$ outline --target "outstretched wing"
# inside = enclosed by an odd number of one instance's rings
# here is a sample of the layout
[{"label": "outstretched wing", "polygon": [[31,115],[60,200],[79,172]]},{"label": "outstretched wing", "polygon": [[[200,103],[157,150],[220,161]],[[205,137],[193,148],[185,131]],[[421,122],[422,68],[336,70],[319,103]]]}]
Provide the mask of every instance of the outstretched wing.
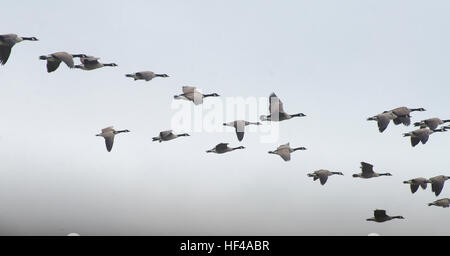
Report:
[{"label": "outstretched wing", "polygon": [[426,142],[427,142],[429,138],[429,134],[426,134],[424,133],[420,135],[419,138],[422,143],[422,144],[426,144]]},{"label": "outstretched wing", "polygon": [[57,59],[52,60],[48,59],[47,61],[47,65],[46,65],[48,73],[55,71],[60,65],[61,61]]},{"label": "outstretched wing", "polygon": [[3,45],[1,46],[0,47],[0,64],[5,65],[8,60],[11,53],[11,46]]},{"label": "outstretched wing", "polygon": [[321,185],[324,185],[326,182],[328,178],[328,175],[319,175],[319,177]]},{"label": "outstretched wing", "polygon": [[244,137],[245,132],[243,131],[239,131],[236,127],[236,134],[239,141],[242,141]]},{"label": "outstretched wing", "polygon": [[103,132],[101,133],[106,133],[112,131],[113,132],[114,131],[113,126],[108,126],[110,127],[107,127],[101,130]]},{"label": "outstretched wing", "polygon": [[66,64],[69,68],[73,68],[74,67],[74,63],[72,55],[65,52],[59,52],[52,54],[52,56],[57,59],[58,59]]},{"label": "outstretched wing", "polygon": [[291,155],[289,149],[285,148],[278,150],[278,153],[283,160],[286,161],[290,161],[291,159]]},{"label": "outstretched wing", "polygon": [[275,93],[272,93],[269,97],[269,103],[270,101],[269,110],[271,115],[274,116],[275,114],[275,116],[279,113],[284,113],[284,109],[283,104],[279,98],[277,97]]},{"label": "outstretched wing", "polygon": [[193,93],[196,91],[196,87],[188,86],[184,86],[183,85],[182,90],[184,94]]},{"label": "outstretched wing", "polygon": [[228,147],[228,143],[221,143],[217,145],[216,146],[216,150],[222,151],[220,150],[226,150]]},{"label": "outstretched wing", "polygon": [[80,58],[81,63],[85,65],[86,66],[99,64],[99,58],[94,57],[92,56],[87,56],[89,57],[84,57]]},{"label": "outstretched wing", "polygon": [[421,141],[420,138],[412,136],[411,137],[411,145],[414,147]]},{"label": "outstretched wing", "polygon": [[409,115],[404,115],[406,116],[400,116],[394,119],[394,123],[397,125],[402,123],[406,126],[409,126],[411,124],[411,120]]},{"label": "outstretched wing", "polygon": [[388,126],[390,122],[390,119],[385,115],[379,115],[377,119],[377,121],[378,127],[380,132],[383,132]]},{"label": "outstretched wing", "polygon": [[171,130],[166,130],[168,131],[164,131],[160,132],[160,137],[163,138],[168,136],[172,134],[173,131]]},{"label": "outstretched wing", "polygon": [[444,181],[433,181],[432,184],[432,192],[434,192],[437,197],[441,192],[443,188],[444,184]]},{"label": "outstretched wing", "polygon": [[374,216],[376,219],[381,218],[383,218],[387,216],[386,213],[386,211],[384,210],[375,210],[374,212]]},{"label": "outstretched wing", "polygon": [[108,152],[110,152],[112,149],[114,141],[114,137],[115,137],[113,133],[111,133],[105,136],[103,136],[105,140],[106,147]]},{"label": "outstretched wing", "polygon": [[413,193],[414,193],[418,190],[419,186],[418,184],[411,184],[410,186],[412,194]]},{"label": "outstretched wing", "polygon": [[361,162],[361,165],[362,173],[369,174],[370,174],[374,173],[373,169],[373,165],[369,164],[370,163]]}]

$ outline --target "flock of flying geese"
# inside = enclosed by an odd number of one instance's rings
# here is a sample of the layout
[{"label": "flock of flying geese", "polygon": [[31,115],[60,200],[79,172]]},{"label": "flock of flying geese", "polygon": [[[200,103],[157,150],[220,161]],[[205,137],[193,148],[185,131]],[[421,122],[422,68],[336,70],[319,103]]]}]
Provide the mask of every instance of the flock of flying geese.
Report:
[{"label": "flock of flying geese", "polygon": [[[63,61],[70,68],[78,68],[84,70],[92,70],[108,66],[113,67],[118,66],[114,63],[100,63],[99,58],[82,54],[70,54],[66,52],[58,52],[38,57],[47,61],[47,73],[55,72]],[[438,129],[439,126],[450,122],[450,120],[442,120],[438,118],[430,118],[413,124],[420,128],[402,135],[411,138],[411,144],[414,148],[420,142],[424,145],[428,140],[430,135],[436,132],[444,132],[450,130],[450,126],[443,126]],[[411,112],[418,111],[426,111],[422,108],[413,109],[405,107],[400,107],[368,118],[369,121],[376,121],[380,132],[385,131],[391,120],[397,125],[402,124],[408,127],[411,123]],[[290,114],[284,111],[283,103],[273,92],[269,97],[270,104],[269,109],[270,115],[260,117],[260,121],[278,122],[287,120],[297,117],[305,117],[304,113]],[[429,179],[421,177],[402,182],[410,185],[411,192],[415,193],[419,187],[426,189],[429,182],[436,197],[441,193],[445,182],[450,176],[440,175]],[[8,61],[12,48],[15,44],[25,40],[32,41],[39,41],[34,37],[21,37],[15,34],[0,35],[0,64],[4,65]],[[188,86],[182,86],[182,94],[175,95],[174,99],[191,101],[196,105],[201,105],[206,97],[219,97],[218,93],[203,94],[194,87]],[[128,130],[116,130],[111,126],[101,130],[101,133],[96,135],[104,138],[107,151],[111,152],[116,134],[131,132]],[[366,179],[384,176],[393,176],[389,173],[378,173],[373,170],[373,165],[365,162],[361,162],[361,173],[353,174],[353,177]],[[259,122],[251,122],[242,120],[230,121],[222,125],[235,128],[238,141],[242,141],[245,133],[245,127],[251,125],[263,125]],[[267,152],[271,154],[277,154],[285,161],[290,161],[292,152],[307,149],[303,147],[292,148],[288,143],[279,146],[276,150]],[[166,74],[156,74],[151,71],[145,71],[124,75],[135,80],[149,81],[157,77],[170,77]],[[333,172],[322,169],[306,175],[320,181],[321,185],[325,185],[330,175],[343,175],[343,172]],[[159,132],[159,136],[153,138],[153,141],[163,142],[190,135],[186,133],[176,134],[171,130]],[[368,221],[383,222],[394,219],[403,219],[403,216],[388,216],[385,210],[376,209],[373,217],[366,220]],[[230,147],[228,143],[219,143],[213,148],[205,152],[221,154],[244,148],[243,146],[235,147]],[[450,198],[443,198],[428,204],[448,208],[450,204]],[[75,65],[74,58],[80,58],[81,65]]]}]

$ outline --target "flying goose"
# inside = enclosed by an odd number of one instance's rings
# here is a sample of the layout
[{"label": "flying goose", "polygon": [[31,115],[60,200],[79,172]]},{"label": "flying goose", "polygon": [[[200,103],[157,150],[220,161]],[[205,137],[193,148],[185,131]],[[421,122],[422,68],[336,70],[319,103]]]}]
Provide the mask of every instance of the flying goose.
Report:
[{"label": "flying goose", "polygon": [[442,120],[439,118],[428,118],[430,119],[423,120],[419,122],[414,123],[414,126],[417,126],[422,128],[427,127],[432,130],[435,130],[438,126],[443,124],[446,123],[450,122],[450,118],[449,120]]},{"label": "flying goose", "polygon": [[285,112],[284,109],[283,104],[279,98],[277,97],[275,93],[272,93],[269,97],[269,103],[270,101],[269,109],[270,115],[266,116],[262,115],[260,118],[261,121],[281,121],[288,120],[295,117],[302,117],[306,116],[305,114],[301,113],[291,115]]},{"label": "flying goose", "polygon": [[420,178],[416,178],[406,181],[402,182],[405,184],[410,184],[410,186],[411,192],[414,194],[418,189],[420,185],[424,191],[427,187],[427,183],[430,183],[430,181],[425,178],[419,177]]},{"label": "flying goose", "polygon": [[177,95],[174,96],[174,99],[181,99],[191,101],[196,105],[202,104],[203,103],[203,99],[207,97],[216,97],[221,96],[216,93],[208,94],[203,94],[197,91],[196,87],[188,86],[183,86],[182,88],[183,94]]},{"label": "flying goose", "polygon": [[361,162],[361,166],[362,172],[358,174],[353,174],[353,177],[356,178],[362,178],[366,179],[375,177],[384,176],[393,176],[389,173],[377,173],[373,171],[373,165],[370,164],[365,162]]},{"label": "flying goose", "polygon": [[432,192],[434,192],[437,197],[441,192],[444,186],[445,181],[449,179],[450,179],[450,176],[440,175],[439,176],[433,177],[429,179],[428,183],[431,183],[432,187]]},{"label": "flying goose", "polygon": [[305,147],[293,148],[290,147],[290,143],[286,143],[288,144],[281,145],[274,151],[270,151],[267,153],[272,154],[276,154],[280,156],[284,161],[290,161],[291,159],[291,153],[300,150],[306,150],[306,148]]},{"label": "flying goose", "polygon": [[35,37],[21,37],[15,34],[3,34],[5,35],[0,35],[0,64],[5,65],[8,60],[10,56],[12,47],[17,43],[21,42],[25,40],[32,41],[37,41],[39,40]]},{"label": "flying goose", "polygon": [[212,149],[210,150],[205,151],[208,153],[214,153],[221,154],[233,151],[239,149],[245,149],[245,147],[241,146],[234,148],[228,147],[229,143],[221,143],[217,145]]},{"label": "flying goose", "polygon": [[429,203],[428,206],[432,206],[433,205],[445,208],[449,208],[450,204],[450,198],[443,198],[438,200],[437,200],[432,203]]},{"label": "flying goose", "polygon": [[113,146],[114,140],[115,135],[120,133],[131,132],[128,130],[123,130],[115,131],[117,130],[113,129],[113,126],[111,126],[101,130],[101,133],[96,135],[97,136],[99,136],[104,137],[106,146],[108,152],[110,152]]},{"label": "flying goose", "polygon": [[374,217],[367,219],[367,221],[372,221],[381,223],[382,222],[388,221],[394,219],[404,219],[404,217],[402,216],[390,216],[386,215],[386,211],[384,210],[376,209],[378,210],[374,210]]},{"label": "flying goose", "polygon": [[388,126],[390,122],[390,120],[393,120],[398,117],[393,113],[388,111],[386,111],[382,113],[366,119],[369,121],[377,121],[379,132],[382,133]]},{"label": "flying goose", "polygon": [[45,55],[38,57],[42,60],[46,60],[47,62],[47,72],[49,73],[55,71],[59,66],[61,62],[63,62],[70,68],[74,68],[74,63],[73,58],[87,56],[83,54],[77,54],[73,55],[66,52],[57,52],[47,55]]},{"label": "flying goose", "polygon": [[445,132],[450,127],[443,127],[439,129],[430,130],[429,128],[422,128],[412,131],[408,133],[404,133],[403,136],[406,137],[411,137],[411,143],[412,147],[414,147],[421,142],[423,143],[421,144],[426,144],[428,140],[430,135],[436,132]]},{"label": "flying goose", "polygon": [[423,108],[415,108],[411,109],[406,107],[399,107],[389,111],[391,112],[397,116],[393,121],[395,125],[398,125],[403,123],[405,126],[409,126],[411,122],[410,117],[412,116],[408,115],[412,112],[417,111],[427,111]]},{"label": "flying goose", "polygon": [[228,126],[233,127],[235,128],[237,137],[239,141],[242,141],[244,137],[245,130],[245,126],[252,125],[261,125],[261,123],[257,122],[252,122],[241,120],[238,120],[230,122],[227,123],[223,123],[224,126]]},{"label": "flying goose", "polygon": [[170,77],[166,74],[155,74],[154,72],[150,71],[141,71],[143,72],[138,72],[130,74],[127,74],[124,76],[134,78],[135,82],[137,80],[142,80],[149,81],[156,77]]},{"label": "flying goose", "polygon": [[343,175],[343,173],[341,172],[332,172],[327,170],[321,169],[316,171],[315,171],[312,173],[307,174],[308,177],[313,177],[313,179],[314,181],[318,179],[320,180],[321,185],[325,185],[326,181],[327,183],[328,176],[335,175],[333,174],[339,175]]},{"label": "flying goose", "polygon": [[166,130],[168,131],[164,131],[160,132],[159,136],[157,137],[152,138],[153,141],[159,141],[160,143],[163,141],[169,141],[175,139],[179,137],[186,136],[190,136],[190,135],[186,133],[180,134],[174,134],[172,130]]},{"label": "flying goose", "polygon": [[76,68],[84,70],[92,70],[108,66],[112,67],[116,67],[118,65],[114,63],[108,63],[108,64],[98,62],[99,58],[91,56],[84,56],[80,58],[80,60],[83,65],[75,65],[75,69]]}]

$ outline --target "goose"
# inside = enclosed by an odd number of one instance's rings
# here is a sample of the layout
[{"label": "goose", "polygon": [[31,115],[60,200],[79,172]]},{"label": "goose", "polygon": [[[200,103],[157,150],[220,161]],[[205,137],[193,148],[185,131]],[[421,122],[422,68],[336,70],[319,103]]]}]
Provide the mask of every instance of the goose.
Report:
[{"label": "goose", "polygon": [[414,126],[418,126],[422,128],[427,127],[432,130],[435,130],[438,126],[443,124],[446,123],[450,122],[450,118],[449,120],[442,120],[439,118],[428,118],[430,119],[423,120],[419,122],[414,123]]},{"label": "goose", "polygon": [[444,186],[445,181],[449,179],[450,179],[450,176],[440,175],[435,177],[430,178],[428,183],[431,183],[432,187],[432,192],[434,192],[437,197],[441,192]]},{"label": "goose", "polygon": [[105,140],[106,147],[108,152],[110,152],[113,146],[114,140],[115,135],[120,133],[124,133],[131,132],[128,130],[123,130],[115,131],[117,130],[113,129],[113,126],[111,126],[101,130],[101,133],[96,135],[96,136],[100,136],[104,138]]},{"label": "goose", "polygon": [[410,186],[411,192],[414,194],[418,189],[420,185],[424,191],[427,187],[427,183],[430,181],[425,178],[419,177],[420,178],[416,178],[406,181],[402,182],[405,184],[410,184]]},{"label": "goose", "polygon": [[371,178],[382,176],[392,176],[392,174],[388,173],[377,173],[373,171],[373,165],[365,162],[361,162],[361,166],[362,172],[358,174],[353,174],[353,177],[356,178],[362,178],[366,179]]},{"label": "goose", "polygon": [[42,60],[46,60],[47,62],[47,72],[50,73],[56,70],[59,66],[61,62],[63,62],[70,68],[74,68],[74,63],[73,58],[87,56],[83,54],[77,54],[73,55],[66,52],[57,52],[47,55],[45,55],[38,57]]},{"label": "goose", "polygon": [[343,173],[341,172],[332,172],[327,170],[321,169],[316,171],[315,171],[312,173],[307,174],[308,177],[313,177],[313,179],[314,181],[318,179],[320,180],[321,185],[325,185],[326,181],[327,183],[328,176],[335,175],[333,174],[339,175],[343,175]]},{"label": "goose", "polygon": [[223,123],[224,126],[228,126],[233,127],[235,128],[237,137],[239,141],[242,141],[244,137],[245,130],[245,126],[252,125],[261,125],[261,123],[257,122],[252,122],[241,120],[238,120],[230,122],[227,123]]},{"label": "goose", "polygon": [[217,145],[212,149],[210,150],[205,151],[208,153],[214,153],[221,154],[229,152],[240,149],[245,149],[245,147],[241,146],[234,148],[228,147],[229,143],[221,143]]},{"label": "goose", "polygon": [[175,139],[179,137],[187,136],[191,136],[190,135],[186,133],[180,134],[174,134],[172,130],[166,130],[168,131],[164,131],[160,132],[159,136],[157,137],[152,138],[153,141],[159,141],[160,143],[163,141],[169,141]]},{"label": "goose", "polygon": [[300,150],[306,150],[306,148],[305,147],[293,148],[290,147],[290,143],[286,143],[288,144],[281,145],[274,151],[270,151],[267,153],[272,154],[276,154],[280,156],[284,161],[290,161],[291,159],[291,153]]},{"label": "goose", "polygon": [[423,143],[421,144],[426,144],[428,140],[430,135],[436,132],[444,132],[448,130],[446,129],[450,129],[449,127],[443,127],[439,129],[430,130],[429,128],[422,128],[412,131],[408,133],[404,133],[403,136],[406,137],[411,137],[411,146],[414,147],[421,142]]},{"label": "goose", "polygon": [[266,116],[262,115],[260,118],[261,121],[282,121],[291,119],[295,117],[305,117],[306,115],[302,113],[294,114],[291,115],[285,112],[284,109],[283,104],[280,99],[279,99],[275,93],[272,93],[269,97],[269,103],[270,101],[269,109],[270,115]]},{"label": "goose", "polygon": [[16,44],[25,40],[32,41],[37,41],[39,40],[35,37],[21,37],[16,34],[2,34],[4,35],[0,35],[0,63],[1,65],[5,65],[9,58],[11,53],[12,47]]},{"label": "goose", "polygon": [[386,111],[382,113],[366,119],[369,121],[377,121],[379,132],[382,133],[388,126],[390,122],[390,120],[393,120],[398,117],[393,113],[388,111]]},{"label": "goose", "polygon": [[143,72],[138,72],[130,74],[127,74],[124,76],[134,78],[135,82],[137,80],[142,80],[149,81],[156,77],[170,77],[166,74],[155,74],[154,72],[150,71],[141,71]]},{"label": "goose", "polygon": [[80,60],[83,65],[75,65],[75,69],[76,68],[84,70],[92,70],[108,66],[112,67],[116,67],[118,65],[114,63],[108,63],[108,64],[98,62],[99,58],[91,56],[84,56],[80,58]]},{"label": "goose", "polygon": [[438,200],[437,200],[432,203],[429,203],[428,206],[432,206],[433,205],[445,208],[449,208],[450,204],[450,198],[443,198]]},{"label": "goose", "polygon": [[378,210],[374,210],[374,217],[367,219],[367,221],[372,221],[380,223],[383,222],[388,221],[394,219],[404,219],[404,217],[402,216],[389,216],[387,215],[385,210],[376,209]]},{"label": "goose", "polygon": [[412,116],[408,115],[412,112],[417,111],[427,111],[423,108],[415,108],[411,109],[406,107],[399,107],[389,111],[391,112],[397,116],[393,121],[395,125],[398,125],[403,123],[405,126],[409,126],[411,122],[410,117]]},{"label": "goose", "polygon": [[183,94],[177,95],[174,96],[174,99],[181,99],[191,101],[196,105],[199,105],[203,103],[203,99],[207,97],[216,97],[221,96],[216,93],[208,94],[203,94],[197,91],[196,87],[188,86],[183,86],[182,88]]}]

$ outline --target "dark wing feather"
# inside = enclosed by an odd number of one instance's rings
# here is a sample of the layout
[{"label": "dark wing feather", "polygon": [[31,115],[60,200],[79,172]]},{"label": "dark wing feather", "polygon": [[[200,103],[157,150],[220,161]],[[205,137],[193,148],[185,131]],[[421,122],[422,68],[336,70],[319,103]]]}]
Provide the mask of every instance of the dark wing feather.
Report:
[{"label": "dark wing feather", "polygon": [[228,143],[221,143],[216,146],[216,150],[220,150],[218,151],[222,150],[226,150],[228,147]]},{"label": "dark wing feather", "polygon": [[8,61],[11,52],[11,48],[13,47],[7,46],[0,46],[0,64],[3,65]]},{"label": "dark wing feather", "polygon": [[246,133],[242,132],[241,132],[236,129],[236,134],[239,141],[242,141],[244,137],[244,134]]},{"label": "dark wing feather", "polygon": [[378,116],[377,122],[378,126],[380,132],[383,132],[388,126],[390,121],[389,118],[383,115],[379,115],[381,116]]},{"label": "dark wing feather", "polygon": [[363,173],[367,173],[369,174],[374,173],[373,169],[373,165],[363,162],[361,162],[361,168]]},{"label": "dark wing feather", "polygon": [[443,182],[432,182],[432,192],[434,192],[437,197],[441,192],[443,188],[444,184]]},{"label": "dark wing feather", "polygon": [[321,185],[324,185],[326,182],[328,178],[328,176],[326,175],[321,175],[319,176]]},{"label": "dark wing feather", "polygon": [[47,69],[48,73],[55,71],[59,66],[61,62],[60,60],[56,59],[51,61],[49,60],[47,60]]},{"label": "dark wing feather", "polygon": [[109,152],[111,151],[113,146],[114,140],[114,135],[110,136],[104,137],[105,138],[105,142],[108,153]]},{"label": "dark wing feather", "polygon": [[386,211],[384,210],[375,210],[374,212],[374,216],[376,219],[381,218],[383,218],[387,216],[386,213]]},{"label": "dark wing feather", "polygon": [[416,137],[411,137],[411,144],[414,148],[420,141],[420,139]]},{"label": "dark wing feather", "polygon": [[419,186],[418,184],[412,184],[410,185],[411,191],[413,194],[418,190]]}]

